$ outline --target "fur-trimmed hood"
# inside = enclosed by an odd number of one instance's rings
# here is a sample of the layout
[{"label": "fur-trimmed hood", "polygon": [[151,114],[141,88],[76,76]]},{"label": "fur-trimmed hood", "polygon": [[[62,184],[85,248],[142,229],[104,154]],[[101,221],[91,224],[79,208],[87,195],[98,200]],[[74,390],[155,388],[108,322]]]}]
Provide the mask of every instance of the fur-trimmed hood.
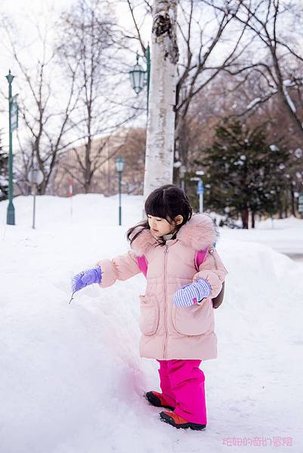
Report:
[{"label": "fur-trimmed hood", "polygon": [[[217,238],[217,234],[213,220],[207,214],[195,214],[186,224],[181,227],[176,236],[176,240],[181,242],[186,246],[198,251],[213,245]],[[155,246],[159,243],[152,235],[149,229],[145,229],[139,226],[133,231],[133,236],[139,233],[137,237],[132,241],[131,247],[137,256],[145,255],[150,248]],[[142,229],[141,233],[138,232]]]}]

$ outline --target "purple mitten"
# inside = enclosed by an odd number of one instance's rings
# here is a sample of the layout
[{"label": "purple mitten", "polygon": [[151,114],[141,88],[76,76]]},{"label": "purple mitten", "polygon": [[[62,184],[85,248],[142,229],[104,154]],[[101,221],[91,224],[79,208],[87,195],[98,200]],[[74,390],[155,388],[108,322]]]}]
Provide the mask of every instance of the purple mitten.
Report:
[{"label": "purple mitten", "polygon": [[184,286],[178,290],[176,292],[173,297],[173,302],[176,306],[181,307],[188,307],[192,305],[198,304],[201,300],[209,296],[211,292],[211,287],[207,281],[203,279],[198,279],[192,283]]},{"label": "purple mitten", "polygon": [[95,268],[89,269],[81,272],[75,275],[72,280],[72,292],[74,293],[87,286],[94,283],[99,283],[100,285],[102,278],[102,274],[101,267],[97,266]]}]

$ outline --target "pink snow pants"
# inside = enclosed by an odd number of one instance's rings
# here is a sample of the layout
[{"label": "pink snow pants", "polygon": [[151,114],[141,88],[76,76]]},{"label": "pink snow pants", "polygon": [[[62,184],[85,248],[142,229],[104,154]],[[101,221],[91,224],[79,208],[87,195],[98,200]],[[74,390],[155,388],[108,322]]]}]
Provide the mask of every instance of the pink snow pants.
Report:
[{"label": "pink snow pants", "polygon": [[157,360],[160,364],[159,372],[160,380],[160,387],[163,395],[170,406],[175,407],[174,413],[193,423],[203,424],[207,424],[205,393],[205,385],[204,387],[205,377],[203,371],[198,368],[202,360]]}]

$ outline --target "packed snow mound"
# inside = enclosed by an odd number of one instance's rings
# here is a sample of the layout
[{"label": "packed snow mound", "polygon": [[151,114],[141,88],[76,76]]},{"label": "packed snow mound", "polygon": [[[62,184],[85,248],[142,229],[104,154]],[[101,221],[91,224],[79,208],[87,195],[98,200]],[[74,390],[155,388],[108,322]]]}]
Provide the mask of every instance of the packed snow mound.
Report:
[{"label": "packed snow mound", "polygon": [[[78,292],[70,304],[70,280],[73,274],[96,263],[100,259],[126,252],[128,247],[125,237],[126,228],[141,219],[142,197],[124,197],[123,227],[117,226],[117,197],[107,198],[95,194],[67,199],[40,196],[37,201],[37,229],[31,229],[31,197],[20,197],[15,201],[17,226],[8,226],[4,223],[6,204],[0,203],[1,232],[0,239],[0,268],[1,282],[0,305],[0,449],[1,453],[103,453],[117,452],[186,453],[235,451],[238,442],[240,453],[252,450],[244,442],[266,442],[266,451],[288,451],[287,442],[292,444],[296,453],[302,450],[302,390],[298,383],[303,379],[302,352],[303,340],[300,320],[302,316],[303,266],[263,244],[238,239],[236,230],[233,237],[222,230],[218,250],[228,270],[225,300],[216,313],[219,358],[201,364],[206,375],[209,424],[205,432],[181,431],[160,422],[158,409],[148,405],[143,396],[144,391],[158,388],[157,362],[139,358],[139,294],[144,292],[145,280],[141,274],[104,290],[95,285]],[[277,450],[277,438],[281,444]]]}]

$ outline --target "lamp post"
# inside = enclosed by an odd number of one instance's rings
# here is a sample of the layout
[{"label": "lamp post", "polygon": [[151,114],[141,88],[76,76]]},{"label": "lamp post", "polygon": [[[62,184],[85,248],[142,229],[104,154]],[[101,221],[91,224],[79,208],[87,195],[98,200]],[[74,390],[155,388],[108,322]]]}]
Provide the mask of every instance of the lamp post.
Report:
[{"label": "lamp post", "polygon": [[203,174],[204,176],[204,172],[203,170],[199,170],[195,172],[198,177],[199,178],[197,184],[197,194],[199,197],[199,212],[202,213],[203,213],[204,206],[203,205],[204,199],[203,201],[204,193],[204,186],[202,178]]},{"label": "lamp post", "polygon": [[44,178],[44,176],[41,170],[35,165],[33,165],[28,174],[28,180],[30,183],[32,188],[33,202],[33,219],[32,228],[35,229],[35,220],[36,204],[36,200],[37,186],[41,184]]},{"label": "lamp post", "polygon": [[124,167],[124,159],[120,156],[119,155],[116,159],[115,163],[116,165],[116,170],[118,174],[119,180],[119,226],[123,225],[122,224],[122,208],[121,204],[122,180],[122,175]]},{"label": "lamp post", "polygon": [[200,178],[197,184],[197,194],[199,197],[199,212],[202,213],[203,213],[203,201],[204,187],[202,179]]},{"label": "lamp post", "polygon": [[8,198],[9,200],[7,210],[7,225],[15,225],[15,209],[13,203],[13,149],[12,136],[13,132],[18,126],[18,118],[17,114],[18,112],[16,100],[16,97],[13,98],[12,93],[12,84],[14,77],[9,69],[9,73],[5,76],[8,82],[8,91],[9,113],[9,158],[8,163],[9,177]]},{"label": "lamp post", "polygon": [[204,206],[203,205],[204,187],[203,181],[201,177],[204,173],[203,171],[197,171],[196,174],[200,176],[190,178],[192,182],[193,181],[197,181],[197,185],[196,192],[199,198],[199,213],[203,213]]},{"label": "lamp post", "polygon": [[149,102],[150,80],[151,59],[150,56],[150,46],[148,45],[145,51],[144,57],[146,61],[146,71],[139,63],[139,56],[138,51],[136,57],[136,64],[133,68],[129,73],[131,85],[137,96],[143,89],[145,85],[147,88],[147,115],[149,110]]}]

